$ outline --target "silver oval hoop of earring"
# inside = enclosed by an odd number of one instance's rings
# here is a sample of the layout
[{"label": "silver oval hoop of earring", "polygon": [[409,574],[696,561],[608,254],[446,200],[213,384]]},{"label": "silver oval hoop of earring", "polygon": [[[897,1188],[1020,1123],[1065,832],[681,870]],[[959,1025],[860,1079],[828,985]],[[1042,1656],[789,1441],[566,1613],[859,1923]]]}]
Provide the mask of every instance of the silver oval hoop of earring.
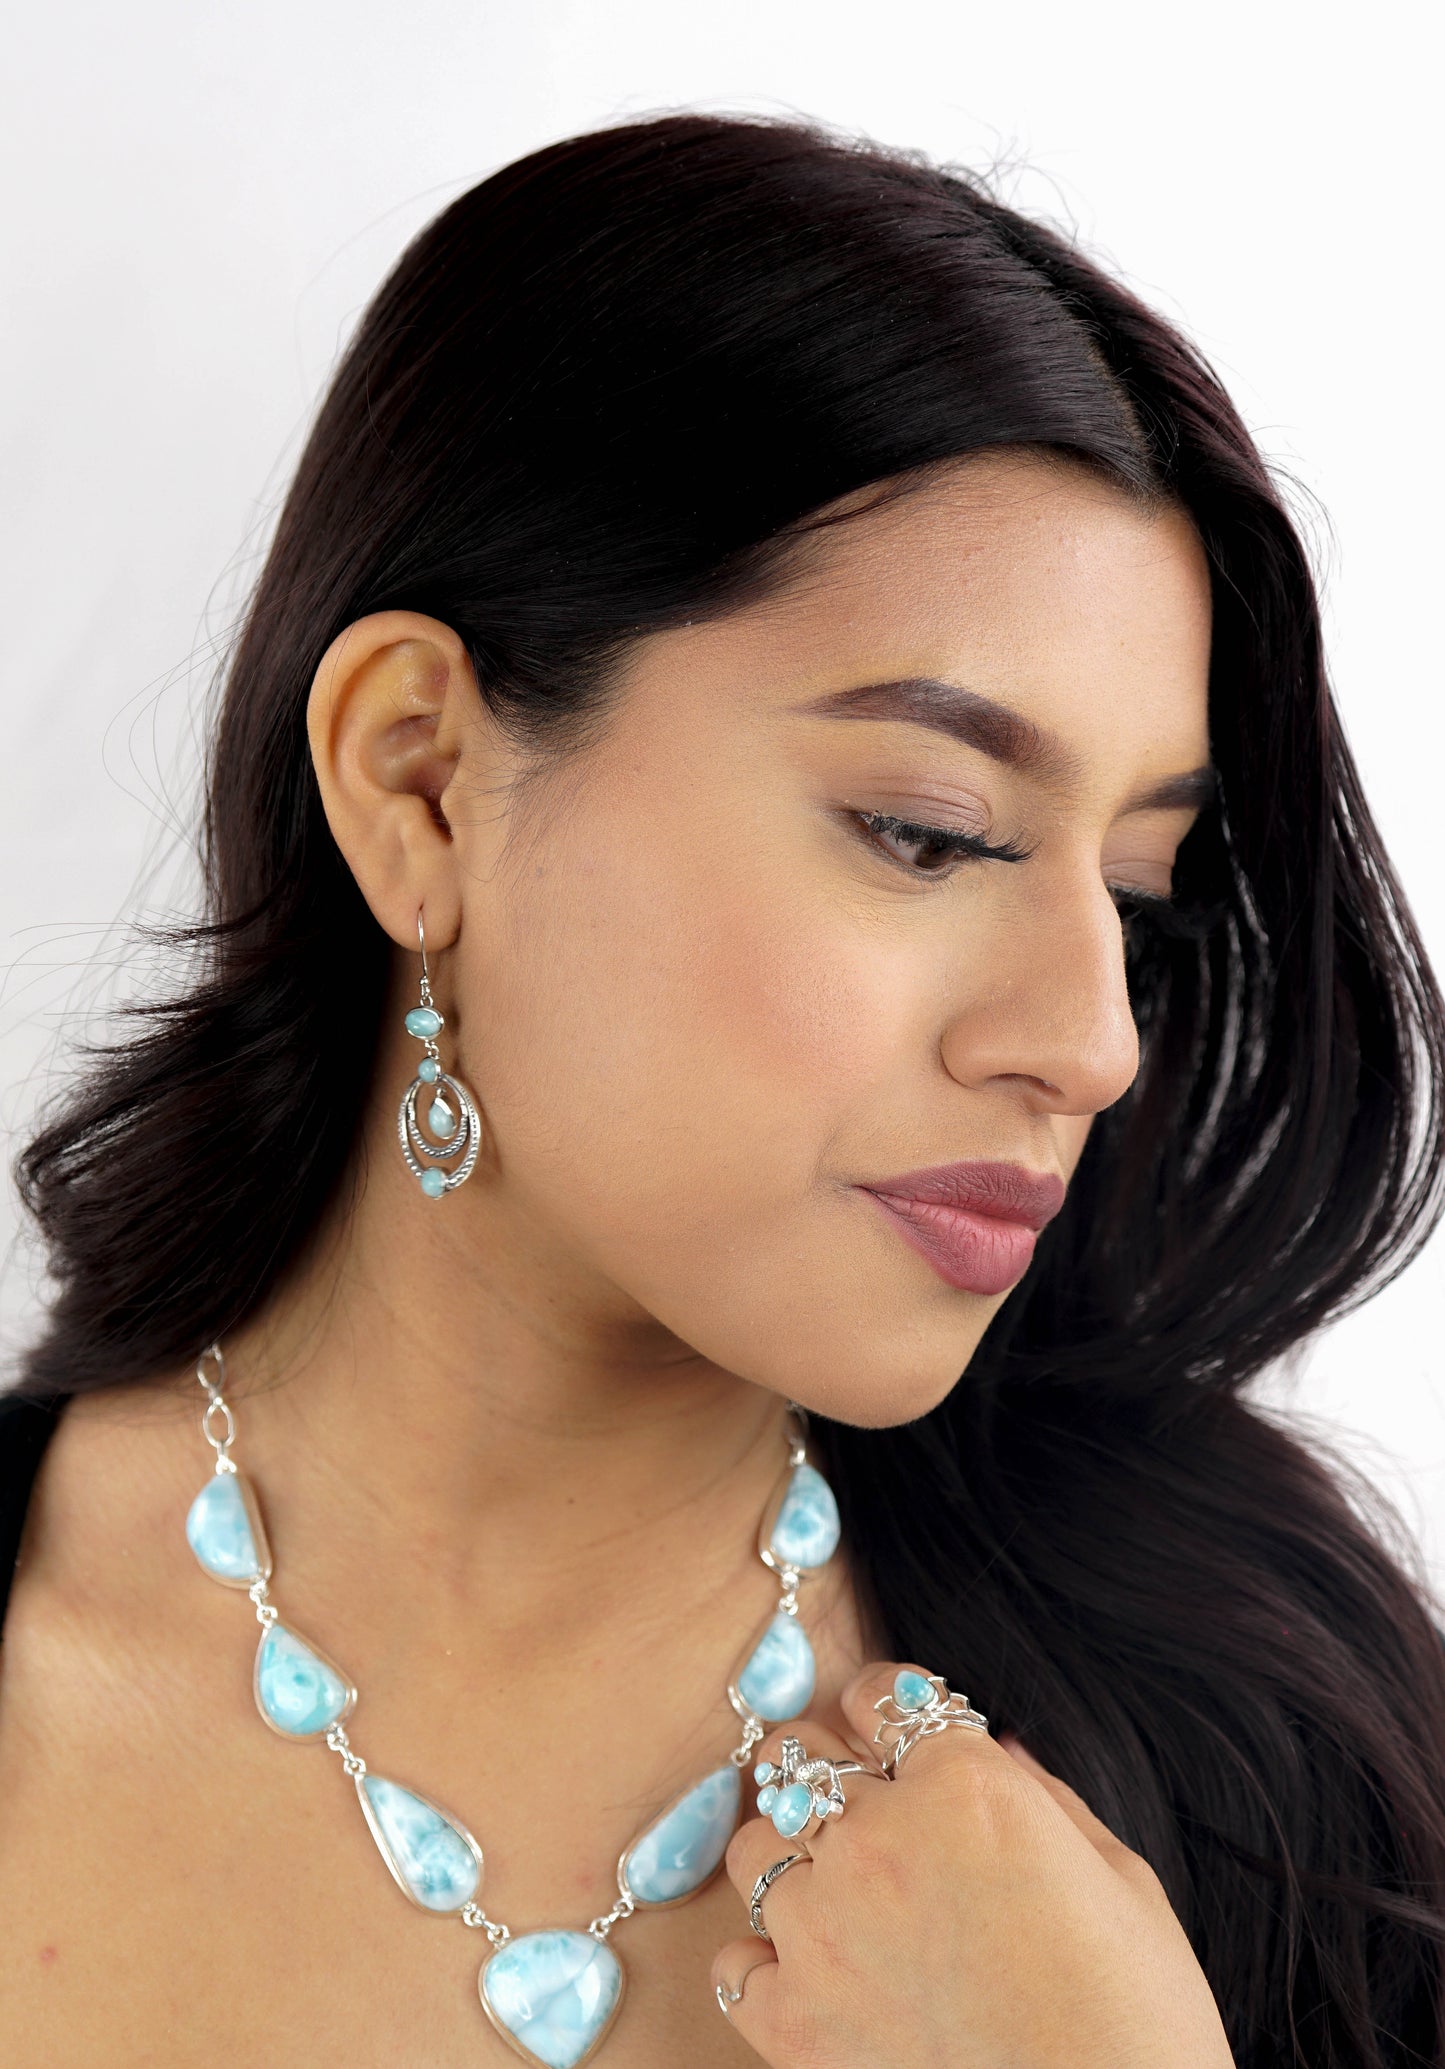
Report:
[{"label": "silver oval hoop of earring", "polygon": [[[464,1183],[475,1166],[482,1137],[477,1109],[466,1087],[442,1068],[435,1038],[446,1022],[435,1005],[429,979],[422,909],[418,910],[418,931],[422,962],[419,1004],[407,1012],[404,1023],[408,1033],[424,1043],[425,1052],[415,1077],[402,1098],[398,1113],[398,1135],[402,1152],[424,1195],[434,1199]],[[426,1114],[427,1134],[418,1117],[418,1101],[428,1089],[432,1095]],[[444,1170],[442,1165],[453,1156],[461,1159],[452,1170]]]}]

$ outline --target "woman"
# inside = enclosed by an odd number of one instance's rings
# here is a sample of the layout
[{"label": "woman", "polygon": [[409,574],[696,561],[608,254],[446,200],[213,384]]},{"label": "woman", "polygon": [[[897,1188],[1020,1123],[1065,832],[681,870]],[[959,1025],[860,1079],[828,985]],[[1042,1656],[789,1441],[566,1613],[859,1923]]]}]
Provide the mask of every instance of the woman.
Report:
[{"label": "woman", "polygon": [[212,905],[186,982],[88,1076],[19,1166],[55,1269],[49,1327],[4,1409],[13,1577],[0,1652],[0,1878],[7,2061],[577,2063],[1075,2069],[1440,2062],[1445,1664],[1429,1601],[1321,1463],[1244,1398],[1250,1376],[1403,1266],[1440,1212],[1442,1005],[1333,715],[1306,557],[1239,417],[1191,347],[1093,265],[967,179],[787,124],[679,116],[575,139],[510,167],[453,203],[409,248],[363,320],[313,429],[233,658],[213,745],[206,831]]}]

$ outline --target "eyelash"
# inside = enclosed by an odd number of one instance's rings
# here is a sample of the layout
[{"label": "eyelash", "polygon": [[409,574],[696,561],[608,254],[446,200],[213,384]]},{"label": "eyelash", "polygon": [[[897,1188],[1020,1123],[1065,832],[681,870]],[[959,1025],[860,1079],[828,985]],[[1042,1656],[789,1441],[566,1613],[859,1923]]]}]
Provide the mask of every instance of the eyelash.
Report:
[{"label": "eyelash", "polygon": [[[1013,843],[991,844],[976,835],[905,820],[886,813],[854,813],[853,818],[867,830],[865,836],[874,848],[911,874],[944,880],[955,874],[954,864],[964,859],[989,860],[1015,863],[1027,860],[1032,851]],[[1137,919],[1153,919],[1173,931],[1179,922],[1180,910],[1173,899],[1122,887],[1109,887],[1124,924]],[[894,857],[872,837],[879,832],[906,843],[931,845],[953,859],[946,868],[923,869]]]}]

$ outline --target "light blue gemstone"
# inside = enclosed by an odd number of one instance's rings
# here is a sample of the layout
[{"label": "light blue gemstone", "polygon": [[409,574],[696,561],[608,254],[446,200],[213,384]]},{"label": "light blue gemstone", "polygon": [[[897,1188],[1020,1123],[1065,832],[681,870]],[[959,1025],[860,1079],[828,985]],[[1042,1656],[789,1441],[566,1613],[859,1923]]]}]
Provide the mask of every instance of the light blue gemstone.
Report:
[{"label": "light blue gemstone", "polygon": [[610,1947],[583,1931],[547,1930],[512,1939],[487,1961],[479,1978],[483,2000],[494,2017],[544,2069],[573,2069],[600,2037],[617,2009],[622,1985],[621,1967]]},{"label": "light blue gemstone", "polygon": [[754,1771],[754,1780],[760,1785],[765,1785],[773,1779],[775,1772],[774,1764],[764,1760],[756,1765]]},{"label": "light blue gemstone", "polygon": [[187,1511],[186,1534],[194,1554],[205,1569],[219,1578],[248,1583],[260,1577],[261,1570],[256,1546],[236,1473],[215,1473],[198,1494]]},{"label": "light blue gemstone", "polygon": [[418,1039],[432,1039],[444,1025],[442,1015],[431,1007],[419,1006],[408,1011],[405,1017],[406,1031]]},{"label": "light blue gemstone", "polygon": [[812,1793],[806,1784],[795,1782],[780,1791],[771,1811],[772,1822],[781,1837],[790,1838],[801,1832],[812,1814]]},{"label": "light blue gemstone", "polygon": [[267,1717],[278,1729],[301,1737],[321,1733],[345,1711],[350,1690],[339,1674],[294,1633],[278,1622],[265,1633],[259,1646],[256,1679],[257,1697]]},{"label": "light blue gemstone", "polygon": [[793,1469],[788,1488],[772,1530],[768,1547],[776,1563],[806,1571],[825,1565],[837,1548],[841,1529],[838,1508],[830,1486],[817,1469],[805,1463]]},{"label": "light blue gemstone", "polygon": [[925,1676],[913,1670],[901,1669],[895,1678],[893,1689],[893,1699],[901,1710],[911,1712],[919,1710],[935,1699],[936,1691]]},{"label": "light blue gemstone", "polygon": [[770,1814],[777,1800],[779,1791],[776,1786],[770,1784],[760,1789],[757,1799],[757,1810],[760,1814],[765,1816]]},{"label": "light blue gemstone", "polygon": [[437,1168],[428,1168],[422,1174],[419,1181],[421,1190],[429,1198],[435,1199],[441,1197],[445,1190],[445,1173]]},{"label": "light blue gemstone", "polygon": [[816,1672],[812,1647],[799,1621],[780,1610],[773,1618],[735,1683],[740,1697],[749,1710],[763,1721],[780,1722],[798,1715],[813,1697]]},{"label": "light blue gemstone", "polygon": [[623,1871],[628,1886],[640,1904],[669,1903],[700,1888],[717,1869],[737,1822],[741,1799],[741,1773],[730,1762],[704,1778],[641,1838],[625,1859]]},{"label": "light blue gemstone", "polygon": [[428,1056],[422,1059],[418,1066],[418,1075],[425,1083],[435,1083],[440,1074],[440,1064],[436,1058]]},{"label": "light blue gemstone", "polygon": [[360,1780],[400,1876],[421,1906],[440,1913],[458,1910],[475,1894],[481,1870],[474,1853],[450,1821],[412,1792],[372,1773]]}]

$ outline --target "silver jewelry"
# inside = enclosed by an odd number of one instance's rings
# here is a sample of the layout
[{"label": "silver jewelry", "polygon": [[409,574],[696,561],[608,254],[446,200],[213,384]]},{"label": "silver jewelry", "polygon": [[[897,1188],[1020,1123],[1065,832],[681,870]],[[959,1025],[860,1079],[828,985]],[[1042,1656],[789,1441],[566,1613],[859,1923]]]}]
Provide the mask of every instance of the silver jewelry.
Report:
[{"label": "silver jewelry", "polygon": [[874,1744],[882,1747],[881,1764],[888,1777],[895,1778],[905,1754],[921,1739],[956,1726],[987,1732],[987,1718],[970,1705],[965,1695],[951,1691],[940,1675],[924,1675],[906,1668],[897,1673],[892,1690],[873,1705],[882,1718],[874,1733]]},{"label": "silver jewelry", "polygon": [[873,1772],[856,1761],[835,1762],[826,1758],[808,1756],[799,1739],[785,1736],[777,1765],[764,1760],[754,1768],[754,1779],[759,1785],[757,1811],[770,1817],[781,1838],[810,1837],[826,1819],[841,1816],[847,1804],[840,1779],[844,1774]]},{"label": "silver jewelry", "polygon": [[743,1776],[769,1727],[802,1713],[816,1685],[815,1660],[798,1603],[799,1578],[823,1565],[839,1542],[838,1516],[828,1484],[806,1458],[801,1411],[789,1403],[794,1429],[765,1525],[767,1565],[783,1594],[727,1682],[727,1694],[742,1723],[740,1740],[645,1826],[624,1850],[616,1867],[617,1899],[584,1928],[514,1932],[482,1910],[483,1849],[461,1820],[420,1791],[371,1771],[347,1735],[358,1692],[341,1667],[283,1617],[268,1593],[274,1563],[255,1490],[230,1455],[237,1436],[235,1412],[224,1394],[225,1363],[219,1343],[202,1353],[195,1376],[208,1397],[200,1422],[216,1466],[186,1513],[186,1537],[199,1564],[212,1578],[248,1595],[262,1630],[251,1683],[257,1709],[274,1734],[297,1743],[324,1741],[354,1784],[361,1813],[396,1888],[419,1909],[484,1932],[490,1948],[476,1979],[482,2009],[508,2047],[537,2069],[565,2061],[577,2069],[603,2044],[624,1995],[624,1970],[610,1942],[612,1929],[638,1912],[688,1901],[719,1873],[742,1806]]},{"label": "silver jewelry", "polygon": [[[416,1076],[404,1094],[398,1112],[398,1135],[403,1156],[426,1197],[437,1198],[465,1182],[476,1164],[481,1138],[480,1120],[472,1098],[460,1081],[442,1069],[435,1038],[446,1022],[434,1002],[429,978],[422,912],[419,908],[417,920],[422,966],[419,1004],[405,1014],[406,1031],[424,1044],[425,1051]],[[429,1091],[431,1095],[425,1116],[429,1133],[424,1133],[417,1115],[417,1102]],[[452,1170],[443,1170],[441,1164],[454,1156],[461,1159]]]},{"label": "silver jewelry", "polygon": [[811,1858],[806,1852],[796,1852],[788,1855],[771,1865],[757,1878],[750,1898],[749,1917],[752,1929],[760,1938],[772,1942],[764,1921],[762,1909],[762,1900],[774,1882],[793,1865]]}]

